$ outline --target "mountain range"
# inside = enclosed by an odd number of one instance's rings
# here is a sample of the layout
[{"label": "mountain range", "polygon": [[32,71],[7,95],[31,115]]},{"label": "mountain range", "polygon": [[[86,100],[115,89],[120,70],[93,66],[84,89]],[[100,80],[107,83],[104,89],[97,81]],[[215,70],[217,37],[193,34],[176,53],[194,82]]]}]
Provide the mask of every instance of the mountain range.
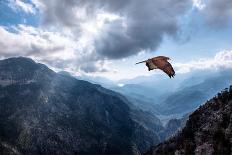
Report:
[{"label": "mountain range", "polygon": [[169,120],[171,118],[179,118],[186,114],[190,113],[197,108],[208,99],[216,94],[220,90],[226,87],[232,83],[232,69],[219,69],[221,70],[203,72],[201,71],[194,71],[190,73],[182,74],[177,74],[174,79],[169,79],[164,75],[159,75],[155,74],[151,76],[138,77],[134,79],[126,80],[122,80],[118,82],[125,84],[120,87],[111,87],[111,89],[120,93],[127,97],[134,105],[144,110],[145,111],[149,111],[158,117],[166,123],[165,119]]},{"label": "mountain range", "polygon": [[[195,134],[201,124],[193,129],[191,129],[191,123],[196,114],[200,116],[210,116],[213,112],[211,106],[217,101],[221,108],[216,108],[218,116],[224,118],[224,102],[229,103],[231,91],[223,92],[200,108],[207,107],[192,114],[190,113],[206,100],[224,86],[230,83],[231,75],[229,71],[224,71],[223,74],[218,73],[206,78],[199,79],[193,76],[183,79],[177,78],[177,83],[172,85],[170,90],[163,94],[167,88],[163,90],[158,95],[154,91],[157,87],[153,88],[144,82],[143,84],[134,82],[126,84],[122,87],[118,87],[117,84],[107,81],[106,89],[97,83],[105,81],[101,78],[96,78],[99,82],[92,82],[96,84],[85,81],[86,78],[74,77],[66,72],[62,72],[56,73],[43,64],[37,63],[31,59],[22,57],[0,60],[0,150],[1,154],[23,155],[56,154],[105,155],[139,155],[147,150],[152,146],[159,145],[151,149],[147,153],[155,152],[163,147],[163,141],[173,136],[185,126],[182,132],[186,133]],[[153,93],[160,97],[159,98],[160,103],[154,103]],[[161,86],[165,87],[165,82],[159,82],[156,78],[155,82]],[[164,122],[161,118],[163,116],[170,116],[168,120]],[[211,119],[206,119],[201,121],[214,121],[217,127],[217,120]],[[179,118],[172,117],[177,114],[181,114]],[[193,148],[197,145],[192,140],[189,145],[194,143]],[[225,119],[228,120],[229,114],[225,114]],[[187,83],[187,79],[194,79]],[[174,151],[164,153],[172,154]],[[182,145],[178,142],[178,147]],[[181,152],[185,149],[181,147]],[[208,145],[204,144],[201,148]],[[197,119],[202,120],[198,116]],[[181,137],[179,133],[177,137]],[[139,78],[134,81],[139,81]]]},{"label": "mountain range", "polygon": [[105,155],[135,155],[162,141],[159,131],[164,129],[159,119],[151,113],[147,113],[137,108],[121,95],[98,85],[74,78],[68,75],[59,74],[51,70],[44,65],[27,58],[20,57],[18,58],[11,58],[0,61],[0,150],[2,154],[23,154],[28,155],[45,154],[58,154]]}]

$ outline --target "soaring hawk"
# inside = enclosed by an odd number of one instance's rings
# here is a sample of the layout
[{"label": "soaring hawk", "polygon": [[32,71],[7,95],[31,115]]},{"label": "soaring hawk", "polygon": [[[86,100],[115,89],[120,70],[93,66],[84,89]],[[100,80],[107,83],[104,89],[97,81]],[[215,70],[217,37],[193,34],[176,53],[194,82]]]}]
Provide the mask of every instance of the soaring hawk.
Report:
[{"label": "soaring hawk", "polygon": [[156,56],[158,57],[154,57],[150,59],[136,63],[137,64],[142,63],[146,63],[146,67],[147,66],[149,71],[155,69],[159,69],[166,73],[170,78],[175,76],[175,72],[172,66],[172,65],[167,61],[171,59],[169,57],[161,56]]}]

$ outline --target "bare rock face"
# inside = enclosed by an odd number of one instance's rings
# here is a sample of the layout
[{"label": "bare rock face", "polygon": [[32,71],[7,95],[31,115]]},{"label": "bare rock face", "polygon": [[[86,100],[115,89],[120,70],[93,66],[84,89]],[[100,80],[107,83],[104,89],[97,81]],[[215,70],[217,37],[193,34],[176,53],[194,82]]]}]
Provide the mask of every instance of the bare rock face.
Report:
[{"label": "bare rock face", "polygon": [[232,85],[230,88],[224,90],[215,97],[208,101],[189,116],[189,120],[187,121],[186,125],[181,132],[174,137],[152,148],[147,152],[143,155],[205,155],[214,155],[212,154],[219,155],[223,154],[226,155],[231,155],[232,151]]},{"label": "bare rock face", "polygon": [[128,155],[139,154],[152,146],[162,141],[157,132],[163,128],[161,122],[152,114],[148,115],[142,111],[134,108],[124,97],[116,93],[96,85],[67,76],[55,73],[44,65],[36,63],[33,60],[25,58],[12,58],[0,61],[0,154],[21,155],[36,155],[40,154],[47,155],[66,154],[70,155],[74,154],[83,155]]}]

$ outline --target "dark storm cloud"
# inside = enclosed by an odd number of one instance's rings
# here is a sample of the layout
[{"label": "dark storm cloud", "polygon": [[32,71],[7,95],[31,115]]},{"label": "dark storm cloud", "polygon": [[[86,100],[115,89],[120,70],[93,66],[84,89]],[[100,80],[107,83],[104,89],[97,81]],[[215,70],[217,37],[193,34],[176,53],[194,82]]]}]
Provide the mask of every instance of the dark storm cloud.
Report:
[{"label": "dark storm cloud", "polygon": [[207,23],[212,26],[220,27],[223,26],[223,27],[227,25],[232,17],[232,0],[210,0],[206,2],[205,7],[202,11],[203,14]]},{"label": "dark storm cloud", "polygon": [[178,18],[185,13],[185,11],[191,7],[191,0],[140,0],[89,0],[54,0],[48,1],[43,0],[44,8],[44,24],[54,24],[64,26],[70,28],[72,32],[76,33],[77,38],[81,33],[80,24],[86,20],[96,19],[96,15],[100,12],[106,12],[111,14],[115,14],[121,17],[120,19],[105,22],[99,36],[94,37],[94,45],[96,54],[104,58],[117,59],[133,55],[144,50],[145,51],[151,51],[156,49],[160,44],[164,35],[175,36],[179,29]]},{"label": "dark storm cloud", "polygon": [[104,67],[103,65],[105,64],[102,62],[99,64],[98,64],[94,62],[89,62],[87,63],[86,63],[80,66],[80,69],[85,72],[87,73],[102,72],[108,72],[109,70],[105,68]]}]

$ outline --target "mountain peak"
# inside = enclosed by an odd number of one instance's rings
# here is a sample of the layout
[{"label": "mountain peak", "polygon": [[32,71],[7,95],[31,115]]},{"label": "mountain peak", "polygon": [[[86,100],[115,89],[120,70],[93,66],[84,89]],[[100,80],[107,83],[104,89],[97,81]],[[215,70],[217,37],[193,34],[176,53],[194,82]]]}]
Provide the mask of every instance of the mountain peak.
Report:
[{"label": "mountain peak", "polygon": [[54,74],[54,72],[44,65],[42,64],[37,63],[33,60],[29,58],[23,57],[16,57],[12,58],[9,58],[4,60],[0,60],[0,77],[1,77],[0,81],[0,85],[2,86],[6,86],[8,85],[17,83],[20,84],[31,83],[29,82],[37,81],[43,79],[43,80]]},{"label": "mountain peak", "polygon": [[26,68],[30,67],[34,67],[38,64],[35,61],[30,58],[24,57],[11,57],[13,58],[3,59],[5,60],[0,60],[0,65],[2,66],[1,69],[4,69],[4,67],[9,67],[7,68],[8,70],[10,66],[12,68],[19,67]]},{"label": "mountain peak", "polygon": [[36,62],[32,59],[28,57],[18,56],[20,57],[13,57],[2,60],[0,61],[9,61],[7,62],[11,61],[15,61],[13,62],[18,61],[22,61],[20,62],[24,61],[31,62],[31,63],[35,63]]}]

